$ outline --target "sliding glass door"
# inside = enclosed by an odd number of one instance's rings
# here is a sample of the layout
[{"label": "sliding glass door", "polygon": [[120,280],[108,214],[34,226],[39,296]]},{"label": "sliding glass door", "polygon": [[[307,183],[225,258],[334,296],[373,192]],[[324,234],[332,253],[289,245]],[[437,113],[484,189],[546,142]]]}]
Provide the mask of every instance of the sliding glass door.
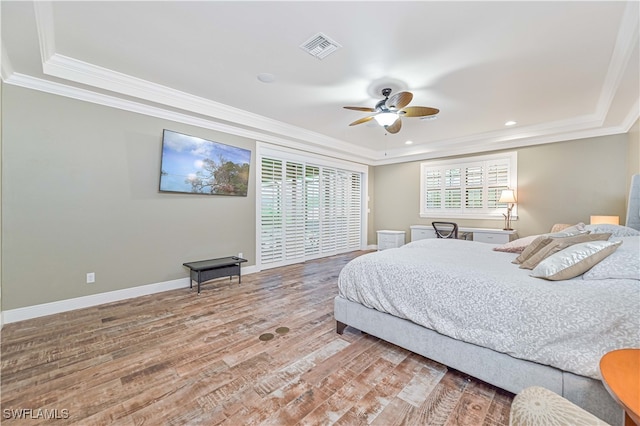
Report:
[{"label": "sliding glass door", "polygon": [[259,165],[259,246],[259,257],[262,268],[268,268],[360,249],[362,245],[363,225],[362,215],[363,175],[361,171],[351,170],[320,164],[314,164],[313,159],[305,160],[284,158],[277,155],[260,155],[257,160]]}]

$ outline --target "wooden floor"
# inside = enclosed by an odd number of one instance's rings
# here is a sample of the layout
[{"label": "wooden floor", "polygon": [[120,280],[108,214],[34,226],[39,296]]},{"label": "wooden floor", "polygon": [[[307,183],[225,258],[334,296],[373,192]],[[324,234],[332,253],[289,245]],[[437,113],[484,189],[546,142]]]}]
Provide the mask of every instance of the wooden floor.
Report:
[{"label": "wooden floor", "polygon": [[[241,285],[223,278],[203,286],[201,295],[186,288],[6,325],[2,331],[1,354],[1,424],[51,424],[50,417],[57,417],[55,424],[114,425],[247,425],[254,424],[277,425],[507,425],[513,395],[348,327],[343,336],[336,334],[332,300],[337,293],[337,277],[342,266],[361,251],[244,276]],[[275,336],[266,342],[258,338],[268,332]],[[289,327],[288,333],[276,333],[279,327]],[[25,415],[29,421],[15,419]]]}]

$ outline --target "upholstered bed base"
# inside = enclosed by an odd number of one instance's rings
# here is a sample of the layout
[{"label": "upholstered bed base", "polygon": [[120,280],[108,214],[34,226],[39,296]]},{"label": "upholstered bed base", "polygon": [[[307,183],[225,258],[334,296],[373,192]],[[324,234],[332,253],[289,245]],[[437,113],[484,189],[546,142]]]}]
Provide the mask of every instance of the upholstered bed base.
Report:
[{"label": "upholstered bed base", "polygon": [[482,347],[456,340],[406,320],[372,309],[338,296],[334,302],[338,333],[343,332],[345,324],[421,355],[513,393],[517,393],[529,386],[540,386],[553,391],[612,425],[622,425],[624,421],[623,411],[610,396],[600,381],[566,372],[549,366],[519,359]]}]

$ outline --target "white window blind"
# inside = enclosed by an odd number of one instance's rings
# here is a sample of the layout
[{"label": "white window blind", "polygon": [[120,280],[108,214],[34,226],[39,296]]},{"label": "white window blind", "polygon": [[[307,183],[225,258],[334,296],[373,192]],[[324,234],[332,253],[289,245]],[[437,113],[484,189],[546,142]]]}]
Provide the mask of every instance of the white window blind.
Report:
[{"label": "white window blind", "polygon": [[360,249],[362,237],[362,173],[302,162],[263,156],[261,160],[260,219],[260,261],[263,267],[273,267],[319,257]]},{"label": "white window blind", "polygon": [[[441,162],[425,162],[421,164],[420,217],[450,217],[501,218],[507,206],[503,203],[498,203],[501,191],[507,188],[517,190],[517,153],[507,153],[505,154],[475,157]],[[514,208],[514,215],[518,212]]]},{"label": "white window blind", "polygon": [[261,239],[261,258],[268,263],[282,261],[283,257],[283,218],[282,169],[283,164],[281,160],[263,158],[261,166],[261,227],[260,231]]}]

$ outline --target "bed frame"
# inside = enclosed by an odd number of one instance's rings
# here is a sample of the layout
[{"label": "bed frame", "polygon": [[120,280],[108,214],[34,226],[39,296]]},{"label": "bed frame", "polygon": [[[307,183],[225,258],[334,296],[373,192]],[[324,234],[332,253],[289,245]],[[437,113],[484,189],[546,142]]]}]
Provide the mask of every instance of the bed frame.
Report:
[{"label": "bed frame", "polygon": [[615,426],[624,424],[624,411],[611,397],[604,387],[601,381],[567,372],[548,366],[520,359],[486,348],[454,339],[409,321],[364,306],[337,295],[334,301],[334,313],[337,324],[337,333],[342,334],[345,328],[349,326],[399,346],[510,392],[517,393],[529,386],[542,386],[562,396],[608,423]]}]

